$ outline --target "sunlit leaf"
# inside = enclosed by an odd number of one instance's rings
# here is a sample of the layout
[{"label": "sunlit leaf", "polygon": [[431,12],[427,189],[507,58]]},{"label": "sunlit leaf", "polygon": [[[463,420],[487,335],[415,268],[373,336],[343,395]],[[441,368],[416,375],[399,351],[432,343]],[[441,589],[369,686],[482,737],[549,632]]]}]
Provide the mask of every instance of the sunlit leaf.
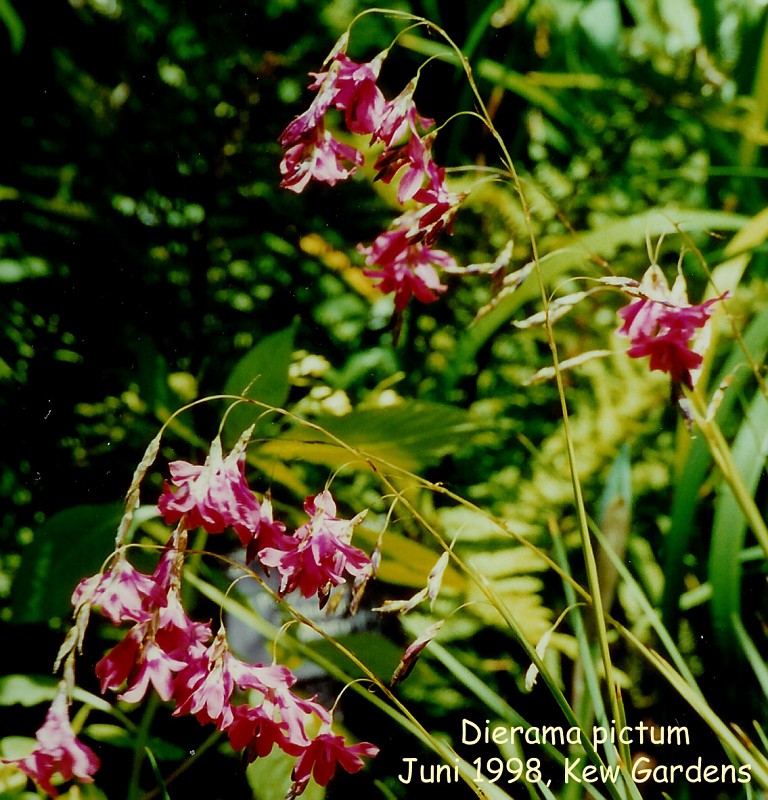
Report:
[{"label": "sunlit leaf", "polygon": [[[365,465],[366,459],[392,465],[411,471],[435,462],[468,442],[471,436],[480,430],[480,425],[465,411],[449,406],[417,401],[407,401],[398,405],[384,408],[362,408],[340,417],[327,416],[315,420],[321,431],[297,425],[282,435],[264,444],[259,451],[260,457],[269,456],[283,460],[296,459],[336,466],[347,464]],[[338,439],[353,450],[339,444]]]}]

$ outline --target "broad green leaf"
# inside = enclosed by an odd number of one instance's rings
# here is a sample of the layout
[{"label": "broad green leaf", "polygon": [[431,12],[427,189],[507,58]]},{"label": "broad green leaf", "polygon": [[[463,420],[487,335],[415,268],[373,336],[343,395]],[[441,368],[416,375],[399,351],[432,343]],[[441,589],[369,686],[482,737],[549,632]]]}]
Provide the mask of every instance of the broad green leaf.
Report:
[{"label": "broad green leaf", "polygon": [[[246,777],[253,792],[253,796],[259,800],[284,800],[292,783],[291,774],[297,759],[288,755],[278,748],[274,748],[270,754],[265,757],[256,759],[246,770]],[[325,796],[325,789],[311,780],[302,796],[308,800],[322,800]]]},{"label": "broad green leaf", "polygon": [[6,706],[18,704],[29,707],[48,702],[54,697],[58,680],[51,676],[35,676],[16,674],[0,677],[0,706]]},{"label": "broad green leaf", "polygon": [[70,597],[81,578],[97,573],[113,548],[115,534],[123,512],[122,506],[110,505],[84,505],[62,511],[47,519],[36,531],[32,543],[23,551],[21,563],[12,587],[13,621],[17,623],[40,623],[55,617],[67,617],[71,612]]},{"label": "broad green leaf", "polygon": [[[397,645],[381,634],[367,631],[362,631],[337,637],[337,641],[354,655],[384,683],[388,683],[403,654],[403,647]],[[336,647],[335,643],[327,640],[312,642],[312,650],[337,666],[354,678],[364,677],[364,673],[342,652]]]},{"label": "broad green leaf", "polygon": [[434,463],[467,442],[481,427],[467,412],[450,406],[417,401],[406,401],[398,405],[384,408],[368,408],[356,410],[342,417],[322,417],[315,421],[321,431],[302,426],[295,426],[282,435],[266,443],[258,452],[261,457],[267,456],[280,460],[302,459],[331,466],[365,464],[367,459],[413,471],[424,465]]},{"label": "broad green leaf", "polygon": [[[32,675],[12,674],[0,677],[0,706],[20,705],[29,707],[52,701],[58,689],[59,680],[49,675]],[[76,686],[74,693],[74,699],[91,707],[109,713],[111,709],[110,703],[106,700]]]},{"label": "broad green leaf", "polygon": [[[276,407],[284,406],[290,389],[289,368],[293,352],[297,322],[289,327],[265,337],[239,360],[226,382],[224,389],[224,394],[239,395]],[[259,419],[265,409],[244,403],[238,403],[229,413],[224,430],[226,442],[235,442],[240,434]],[[262,429],[280,422],[274,415],[268,415],[260,425]]]}]

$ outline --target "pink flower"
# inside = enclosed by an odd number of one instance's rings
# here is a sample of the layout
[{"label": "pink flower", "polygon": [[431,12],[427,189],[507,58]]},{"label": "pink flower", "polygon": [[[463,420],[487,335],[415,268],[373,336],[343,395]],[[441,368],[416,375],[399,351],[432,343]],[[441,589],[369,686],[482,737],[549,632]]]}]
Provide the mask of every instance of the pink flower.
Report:
[{"label": "pink flower", "polygon": [[397,224],[408,228],[408,236],[414,241],[422,241],[426,244],[432,244],[445,228],[450,232],[453,219],[460,205],[467,196],[463,193],[454,193],[449,191],[445,181],[446,170],[430,162],[426,166],[428,184],[414,193],[414,199],[423,206],[415,211],[409,211],[397,220]]},{"label": "pink flower", "polygon": [[421,116],[417,110],[413,98],[413,94],[416,88],[416,81],[414,78],[396,98],[387,102],[383,117],[373,137],[373,141],[383,141],[388,149],[394,143],[398,142],[408,134],[417,138],[425,131],[432,127],[436,123],[433,119]]},{"label": "pink flower", "polygon": [[617,312],[623,321],[617,333],[630,337],[631,344],[627,354],[634,358],[650,357],[650,369],[667,372],[675,383],[682,383],[692,389],[693,383],[692,372],[700,367],[703,359],[701,354],[691,347],[698,330],[704,327],[714,310],[713,305],[726,297],[728,293],[698,305],[688,305],[685,282],[681,273],[670,291],[665,277],[657,265],[652,265],[646,272],[637,289],[632,292],[637,299]]},{"label": "pink flower", "polygon": [[336,108],[345,111],[345,122],[350,132],[357,134],[371,134],[378,130],[383,120],[386,107],[386,102],[376,83],[386,54],[384,50],[369,63],[358,64],[347,57],[346,53],[341,52],[336,55],[334,63],[328,72],[315,74],[316,79],[309,89],[321,89],[334,92],[331,103]]},{"label": "pink flower", "polygon": [[[363,155],[354,148],[337,141],[321,124],[306,138],[300,140],[288,149],[280,165],[280,171],[284,177],[280,185],[296,193],[301,193],[312,179],[333,185],[340,180],[344,180],[354,173],[356,167],[362,165],[364,161]],[[344,166],[344,161],[353,164],[348,168]]]},{"label": "pink flower", "polygon": [[307,786],[311,775],[320,786],[326,786],[334,775],[338,764],[349,773],[355,773],[365,766],[362,757],[375,757],[380,749],[373,744],[365,742],[350,746],[346,745],[343,737],[335,735],[328,731],[319,734],[309,745],[299,758],[292,773],[294,783],[288,797],[295,797],[301,794]]},{"label": "pink flower", "polygon": [[404,144],[384,150],[375,163],[375,167],[378,171],[376,179],[389,184],[400,170],[405,167],[398,187],[397,200],[402,204],[413,197],[421,187],[428,172],[428,166],[431,162],[430,149],[428,143],[414,135]]},{"label": "pink flower", "polygon": [[101,691],[117,690],[126,682],[126,688],[118,698],[133,703],[140,702],[151,683],[163,701],[168,701],[173,693],[174,675],[185,669],[205,652],[204,644],[211,638],[210,626],[205,623],[193,622],[185,613],[178,596],[178,590],[172,589],[168,592],[166,605],[155,610],[153,617],[149,620],[135,625],[119,643],[96,664],[95,672],[101,683]]},{"label": "pink flower", "polygon": [[250,562],[257,558],[259,550],[268,547],[276,547],[281,550],[288,538],[285,534],[285,524],[274,520],[271,501],[266,497],[261,504],[257,533],[249,542],[244,542],[241,536],[241,541],[246,548],[246,562]]},{"label": "pink flower", "polygon": [[363,273],[370,277],[381,279],[378,288],[385,293],[395,292],[395,308],[399,311],[404,310],[412,296],[424,303],[434,302],[439,294],[447,289],[441,282],[435,267],[456,268],[456,262],[447,252],[429,247],[421,242],[411,243],[406,229],[397,228],[378,236],[371,246],[357,248],[365,257],[365,264],[378,269],[365,269]]},{"label": "pink flower", "polygon": [[234,719],[229,700],[235,686],[235,682],[230,667],[230,662],[236,661],[227,648],[224,630],[221,629],[208,649],[201,657],[189,663],[186,668],[176,678],[174,684],[174,698],[177,704],[174,715],[190,713],[195,715],[202,725],[212,721],[221,730],[227,729]]},{"label": "pink flower", "polygon": [[153,641],[145,642],[137,668],[130,676],[129,687],[117,698],[130,703],[137,703],[143,699],[150,684],[152,685],[160,698],[165,702],[171,699],[173,692],[173,674],[187,667],[187,662],[170,656]]},{"label": "pink flower", "polygon": [[322,600],[327,599],[331,586],[343,583],[345,571],[354,576],[370,573],[372,563],[365,553],[349,544],[353,529],[359,520],[343,520],[335,518],[336,507],[329,490],[315,496],[307,498],[304,507],[311,520],[299,528],[293,537],[286,537],[286,551],[268,547],[258,553],[263,566],[276,568],[281,576],[280,593],[285,594],[298,588],[305,598],[317,593]]},{"label": "pink flower", "polygon": [[58,793],[51,783],[52,779],[57,773],[64,781],[76,778],[88,784],[93,781],[93,776],[100,766],[99,759],[93,751],[77,739],[71,727],[65,693],[60,690],[54,699],[47,713],[44,725],[37,731],[35,748],[29,756],[16,760],[7,760],[3,762],[14,764],[31,778],[46,792],[56,798]]},{"label": "pink flower", "polygon": [[126,681],[140,659],[143,642],[147,634],[147,625],[143,623],[133,627],[122,640],[103,657],[95,666],[95,674],[99,678],[101,692],[104,693],[107,689],[116,690]]},{"label": "pink flower", "polygon": [[86,601],[96,606],[100,606],[103,613],[116,625],[126,621],[142,622],[150,618],[155,608],[166,604],[166,589],[155,577],[137,571],[122,554],[115,565],[105,575],[98,575],[82,580],[72,596],[72,604],[77,607],[81,602]]},{"label": "pink flower", "polygon": [[212,443],[209,454],[203,466],[196,466],[183,461],[175,461],[170,464],[171,480],[176,489],[175,493],[167,483],[157,504],[167,524],[172,524],[183,518],[185,530],[201,526],[209,533],[219,533],[231,525],[244,542],[248,542],[256,535],[260,518],[260,505],[256,497],[247,485],[244,474],[246,436],[243,436],[227,457],[223,458],[221,442],[218,436]]},{"label": "pink flower", "polygon": [[288,755],[297,756],[302,753],[307,743],[303,741],[295,742],[286,735],[286,724],[278,718],[277,709],[272,703],[264,702],[259,707],[238,706],[233,709],[234,717],[232,724],[228,727],[227,732],[232,748],[237,751],[245,749],[245,760],[249,763],[257,758],[269,755],[275,745]]}]

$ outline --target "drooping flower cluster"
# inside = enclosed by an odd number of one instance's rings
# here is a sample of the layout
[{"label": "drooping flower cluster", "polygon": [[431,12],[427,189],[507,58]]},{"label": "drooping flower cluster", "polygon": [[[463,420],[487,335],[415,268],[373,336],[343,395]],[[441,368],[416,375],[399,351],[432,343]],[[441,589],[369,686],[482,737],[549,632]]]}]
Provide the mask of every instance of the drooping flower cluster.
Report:
[{"label": "drooping flower cluster", "polygon": [[650,357],[650,368],[668,373],[676,384],[683,384],[689,388],[693,387],[693,372],[701,366],[703,357],[693,346],[694,339],[705,326],[714,310],[714,304],[726,297],[728,293],[697,305],[688,304],[685,281],[681,273],[670,290],[665,276],[657,265],[652,265],[645,273],[641,282],[631,293],[636,299],[617,312],[623,321],[617,333],[629,337],[631,344],[627,354],[634,358]]},{"label": "drooping flower cluster", "polygon": [[332,107],[343,112],[346,127],[353,134],[370,136],[371,145],[382,143],[384,148],[375,161],[376,179],[388,184],[398,179],[397,198],[399,203],[413,205],[368,247],[358,247],[365,259],[365,275],[379,280],[378,287],[386,293],[395,293],[395,312],[402,313],[412,296],[425,303],[433,302],[447,288],[440,280],[438,268],[457,268],[454,259],[447,253],[432,247],[441,232],[449,227],[465,195],[448,190],[445,169],[437,166],[432,157],[433,133],[427,133],[436,123],[418,112],[413,97],[417,83],[414,78],[395,99],[387,100],[376,84],[387,50],[366,64],[357,64],[346,55],[346,35],[333,51],[327,71],[316,74],[311,87],[317,93],[309,108],[286,127],[279,140],[286,152],[280,167],[283,176],[282,186],[297,193],[302,191],[312,179],[332,185],[350,176],[366,159],[362,152],[333,138],[326,128],[325,116]]},{"label": "drooping flower cluster", "polygon": [[205,466],[198,467],[179,461],[170,464],[172,480],[177,490],[166,484],[158,506],[167,523],[178,522],[185,528],[200,526],[210,533],[221,533],[223,521],[237,532],[249,560],[257,559],[266,569],[275,569],[280,577],[280,594],[286,594],[298,588],[305,598],[316,594],[323,603],[332,589],[345,581],[345,573],[354,577],[357,583],[372,575],[372,564],[367,555],[350,544],[353,528],[363,517],[347,520],[335,518],[336,506],[329,489],[305,500],[304,509],[311,521],[299,527],[293,535],[286,534],[286,525],[273,519],[271,505],[267,499],[260,504],[247,485],[242,471],[244,446],[239,443],[226,459],[221,459],[221,446],[217,439],[213,445]]},{"label": "drooping flower cluster", "polygon": [[[356,587],[373,573],[369,556],[349,543],[357,521],[336,518],[336,505],[328,489],[306,500],[304,508],[311,519],[290,536],[283,523],[273,520],[270,501],[259,501],[249,488],[244,475],[244,452],[250,430],[224,458],[220,441],[216,438],[202,467],[177,460],[170,465],[171,485],[166,484],[158,505],[166,522],[178,524],[151,575],[141,572],[128,561],[125,548],[119,550],[108,570],[80,582],[71,598],[77,620],[85,609],[97,608],[116,626],[131,624],[124,636],[94,667],[102,692],[119,691],[119,700],[138,704],[152,687],[162,701],[173,703],[175,715],[192,715],[202,724],[213,724],[249,762],[269,754],[275,746],[297,759],[290,796],[298,796],[313,776],[320,785],[326,785],[339,765],[350,773],[363,768],[362,756],[375,756],[379,748],[367,742],[351,746],[331,732],[331,713],[315,700],[302,698],[292,690],[297,679],[285,666],[244,663],[230,651],[223,627],[215,635],[209,623],[191,620],[181,601],[181,587],[188,529],[199,527],[214,535],[232,527],[248,555],[279,574],[281,594],[299,589],[304,597],[316,595],[323,604],[333,588],[352,575]],[[30,756],[13,762],[49,794],[57,795],[50,781],[57,773],[64,779],[90,781],[100,762],[92,751],[76,739],[69,723],[65,682],[37,736],[37,745]]]}]

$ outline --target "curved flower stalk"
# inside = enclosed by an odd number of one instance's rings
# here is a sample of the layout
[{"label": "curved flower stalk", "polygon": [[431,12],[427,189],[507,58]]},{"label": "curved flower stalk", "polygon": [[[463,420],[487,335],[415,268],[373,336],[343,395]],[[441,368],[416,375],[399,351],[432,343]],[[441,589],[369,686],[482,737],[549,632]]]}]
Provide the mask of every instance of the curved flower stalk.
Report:
[{"label": "curved flower stalk", "polygon": [[[375,161],[376,179],[388,184],[397,181],[397,201],[409,209],[370,245],[358,248],[365,258],[364,274],[375,279],[380,290],[394,295],[396,317],[402,314],[413,296],[423,303],[432,303],[447,288],[441,281],[437,270],[457,271],[457,265],[449,254],[431,247],[443,230],[450,230],[452,220],[466,195],[451,192],[446,185],[445,172],[432,158],[435,121],[420,114],[413,99],[418,80],[414,78],[397,97],[387,101],[376,83],[387,49],[366,64],[356,64],[345,54],[348,38],[345,34],[330,57],[331,64],[326,72],[312,73],[316,79],[309,88],[318,92],[307,110],[288,125],[278,140],[286,151],[279,169],[284,176],[282,187],[301,193],[312,179],[332,185],[351,176],[365,161],[364,153],[333,139],[324,126],[326,114],[332,108],[343,111],[345,124],[350,133],[370,136],[371,144],[384,143],[384,148]],[[342,166],[345,161],[353,166]]]},{"label": "curved flower stalk", "polygon": [[[273,519],[270,500],[259,500],[245,482],[244,461],[249,429],[226,457],[217,436],[202,466],[178,460],[170,464],[171,482],[165,484],[157,507],[167,523],[177,525],[151,574],[140,572],[128,561],[125,547],[120,548],[105,571],[80,581],[72,596],[76,622],[62,649],[65,677],[37,737],[36,749],[26,758],[11,761],[49,794],[57,796],[51,779],[91,781],[100,764],[96,755],[76,738],[69,722],[68,704],[74,690],[75,654],[83,637],[91,609],[96,608],[115,626],[130,624],[122,639],[96,663],[95,671],[102,692],[115,691],[122,702],[140,703],[152,689],[163,702],[173,704],[175,716],[189,715],[227,735],[234,750],[243,751],[246,763],[269,754],[275,747],[298,759],[289,796],[302,794],[311,778],[326,786],[338,767],[356,773],[379,749],[369,742],[350,745],[331,731],[332,714],[313,698],[304,698],[295,693],[296,676],[284,666],[245,663],[230,651],[223,626],[214,634],[210,623],[191,619],[183,606],[181,593],[188,530],[198,527],[213,535],[232,529],[245,549],[247,558],[279,572],[282,594],[298,589],[305,598],[316,594],[321,605],[328,601],[331,590],[353,576],[356,593],[373,572],[369,556],[351,544],[352,532],[364,513],[349,521],[336,517],[336,504],[328,488],[305,501],[304,510],[311,519],[289,536],[283,523]],[[311,734],[319,722],[320,734]]]}]

